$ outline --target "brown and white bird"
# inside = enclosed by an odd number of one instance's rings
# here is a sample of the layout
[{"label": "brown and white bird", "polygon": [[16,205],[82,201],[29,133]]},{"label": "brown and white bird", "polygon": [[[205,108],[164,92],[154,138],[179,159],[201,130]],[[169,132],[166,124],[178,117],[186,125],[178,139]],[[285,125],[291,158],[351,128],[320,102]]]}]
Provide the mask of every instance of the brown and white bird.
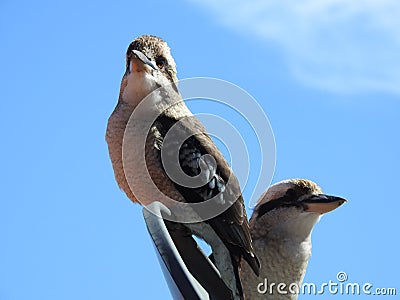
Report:
[{"label": "brown and white bird", "polygon": [[[106,137],[116,180],[119,186],[134,203],[148,204],[155,200],[159,192],[176,201],[184,203],[201,203],[215,198],[215,210],[219,209],[218,205],[229,207],[216,216],[201,222],[182,224],[188,232],[204,239],[212,248],[216,265],[225,283],[232,291],[235,299],[242,298],[243,294],[238,270],[242,257],[249,264],[253,272],[258,275],[260,264],[253,250],[249,227],[239,184],[229,165],[202,125],[190,112],[180,96],[177,87],[176,65],[166,42],[155,36],[146,35],[136,38],[129,46],[126,53],[126,69],[121,84],[118,102],[108,122]],[[192,185],[174,181],[170,178],[171,172],[163,162],[173,162],[177,165],[168,166],[183,172],[189,179],[199,177],[201,184]],[[128,126],[130,116],[140,108],[141,112]],[[152,185],[143,179],[147,175],[143,172],[148,172],[152,180]],[[132,166],[140,165],[141,161],[145,161],[146,170]],[[133,148],[123,148],[124,140]],[[149,117],[156,116],[149,126]],[[142,141],[140,136],[145,131],[146,137]],[[167,134],[173,135],[167,139]]]},{"label": "brown and white bird", "polygon": [[[323,214],[333,210],[342,205],[346,200],[339,197],[325,195],[317,184],[309,180],[303,179],[290,179],[272,185],[260,198],[250,220],[250,227],[254,248],[261,262],[260,277],[254,276],[248,267],[244,265],[241,271],[241,276],[245,294],[250,299],[297,299],[298,294],[290,291],[297,291],[294,285],[289,291],[289,286],[293,283],[300,287],[305,274],[308,261],[311,255],[311,234],[314,227]],[[277,290],[280,283],[286,284],[281,293]]]}]

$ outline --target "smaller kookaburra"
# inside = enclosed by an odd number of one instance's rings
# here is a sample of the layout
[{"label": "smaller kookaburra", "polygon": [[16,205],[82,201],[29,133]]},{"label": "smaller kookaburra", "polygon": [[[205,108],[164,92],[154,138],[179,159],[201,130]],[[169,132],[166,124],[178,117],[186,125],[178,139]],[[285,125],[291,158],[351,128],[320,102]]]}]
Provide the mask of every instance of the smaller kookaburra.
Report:
[{"label": "smaller kookaburra", "polygon": [[[298,294],[290,293],[289,285],[293,283],[300,287],[305,274],[308,261],[311,255],[311,234],[314,226],[319,220],[323,214],[333,210],[347,201],[342,198],[323,194],[321,188],[312,181],[304,179],[290,179],[273,185],[260,197],[250,220],[250,229],[253,240],[253,246],[261,262],[260,277],[255,277],[246,265],[242,266],[241,277],[245,294],[248,299],[297,299]],[[284,283],[283,293],[277,292],[279,283]],[[292,287],[292,291],[296,291],[296,287]]]},{"label": "smaller kookaburra", "polygon": [[[166,42],[155,36],[144,35],[136,39],[130,44],[126,53],[125,73],[122,79],[118,102],[108,122],[106,138],[117,183],[134,203],[146,204],[156,201],[163,202],[158,191],[177,202],[194,204],[203,203],[211,199],[216,199],[215,206],[210,210],[219,210],[218,205],[232,204],[219,214],[201,222],[182,224],[178,222],[176,226],[202,238],[211,246],[216,264],[223,280],[233,293],[235,299],[244,298],[239,275],[239,266],[242,258],[249,264],[255,274],[258,274],[260,266],[252,246],[248,222],[239,184],[229,165],[202,125],[190,112],[180,96],[177,87],[176,66]],[[190,178],[200,178],[201,184],[194,185],[184,184],[172,179],[170,167],[177,168]],[[151,176],[151,184],[145,180],[147,173]],[[145,168],[131,166],[138,166],[145,161]],[[145,139],[141,139],[144,131],[146,135]],[[168,167],[164,162],[173,163]],[[154,120],[148,120],[155,115]],[[176,144],[181,145],[175,149]],[[199,212],[194,209],[194,214]]]}]

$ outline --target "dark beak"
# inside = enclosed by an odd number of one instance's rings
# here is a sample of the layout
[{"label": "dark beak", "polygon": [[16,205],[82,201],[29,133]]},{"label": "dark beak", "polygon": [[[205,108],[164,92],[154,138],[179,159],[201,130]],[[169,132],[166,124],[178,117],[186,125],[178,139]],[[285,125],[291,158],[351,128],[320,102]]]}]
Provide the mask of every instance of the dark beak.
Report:
[{"label": "dark beak", "polygon": [[309,212],[313,212],[323,214],[331,211],[337,208],[347,201],[346,199],[334,196],[331,196],[323,194],[317,194],[319,195],[314,195],[302,201],[305,211]]},{"label": "dark beak", "polygon": [[135,57],[152,68],[152,69],[156,70],[158,69],[156,65],[152,62],[141,52],[137,50],[132,50],[133,56]]}]

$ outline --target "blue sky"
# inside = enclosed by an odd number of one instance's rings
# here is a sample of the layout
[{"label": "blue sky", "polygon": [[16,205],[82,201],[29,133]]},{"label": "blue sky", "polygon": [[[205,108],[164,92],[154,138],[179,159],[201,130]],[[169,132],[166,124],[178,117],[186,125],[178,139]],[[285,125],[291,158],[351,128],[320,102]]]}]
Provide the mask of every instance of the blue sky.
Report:
[{"label": "blue sky", "polygon": [[[252,2],[248,7],[241,7],[239,2],[179,2],[153,1],[138,3],[117,0],[112,2],[1,1],[0,6],[0,74],[2,157],[0,227],[0,300],[36,299],[166,299],[170,296],[159,266],[138,205],[131,204],[115,183],[104,137],[107,119],[117,100],[120,79],[124,71],[124,54],[130,41],[140,34],[159,35],[168,42],[177,63],[179,79],[202,76],[224,79],[242,87],[255,98],[268,116],[276,138],[277,160],[273,182],[293,177],[309,178],[320,184],[325,192],[347,198],[349,202],[337,210],[323,217],[313,232],[313,251],[305,281],[320,283],[336,279],[336,272],[345,271],[351,282],[370,282],[376,287],[396,287],[399,293],[399,254],[398,234],[400,205],[398,191],[400,107],[399,4],[394,1],[364,1],[358,5],[338,0],[326,1],[326,5],[313,1],[281,1]],[[302,296],[302,299],[333,299],[340,296]],[[197,106],[198,112],[208,112],[206,106]]]}]

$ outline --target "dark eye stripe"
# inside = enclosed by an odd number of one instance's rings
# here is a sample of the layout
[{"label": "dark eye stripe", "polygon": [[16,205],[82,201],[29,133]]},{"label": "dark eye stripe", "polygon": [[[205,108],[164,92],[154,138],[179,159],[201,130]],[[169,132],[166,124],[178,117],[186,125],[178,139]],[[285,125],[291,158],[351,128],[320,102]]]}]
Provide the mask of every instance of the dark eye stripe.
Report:
[{"label": "dark eye stripe", "polygon": [[288,189],[284,196],[274,200],[272,200],[262,204],[258,209],[258,213],[257,218],[259,218],[268,212],[274,209],[279,207],[290,206],[299,206],[300,204],[295,201],[297,198],[297,194],[295,190],[293,189]]}]

